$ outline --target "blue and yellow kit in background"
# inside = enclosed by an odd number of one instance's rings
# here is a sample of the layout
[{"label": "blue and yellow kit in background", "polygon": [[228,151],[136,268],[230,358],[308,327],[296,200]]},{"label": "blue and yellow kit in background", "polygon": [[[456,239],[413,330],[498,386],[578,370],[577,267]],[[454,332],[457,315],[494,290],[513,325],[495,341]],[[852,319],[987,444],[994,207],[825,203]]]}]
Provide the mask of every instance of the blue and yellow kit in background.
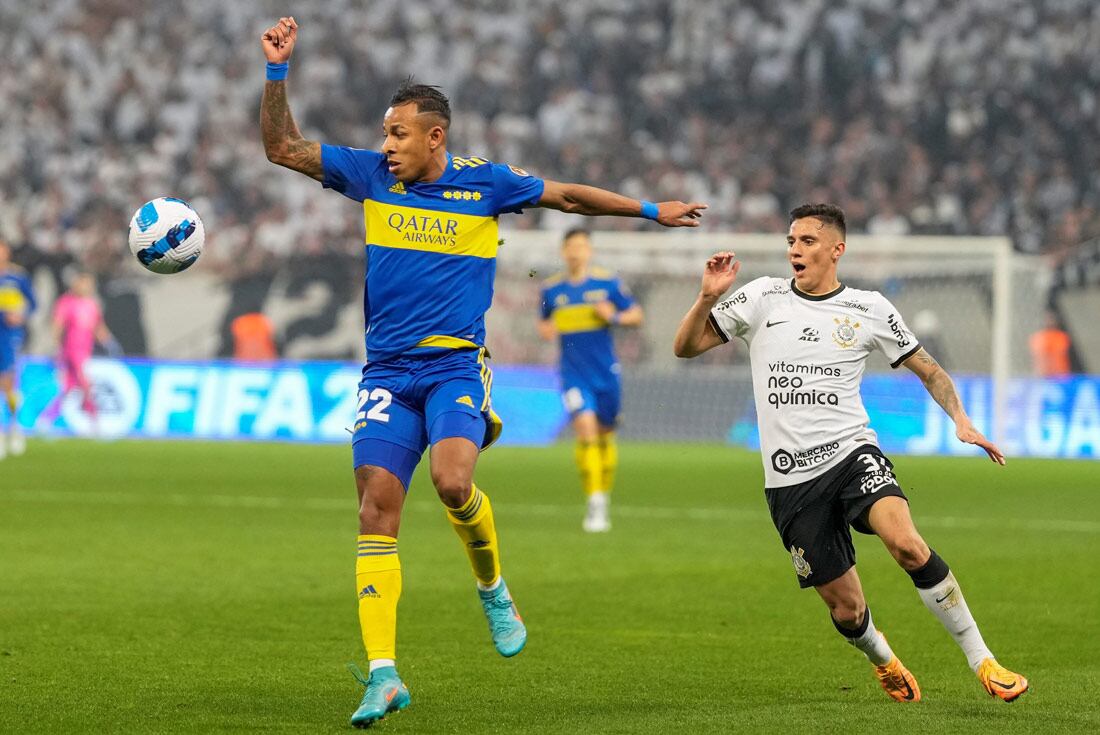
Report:
[{"label": "blue and yellow kit in background", "polygon": [[[14,370],[16,358],[21,349],[25,336],[25,320],[35,309],[36,303],[30,278],[23,270],[15,267],[11,267],[0,273],[0,374]],[[15,315],[21,317],[19,325],[11,323]]]},{"label": "blue and yellow kit in background", "polygon": [[563,405],[571,415],[586,411],[594,411],[600,424],[614,427],[618,416],[621,400],[620,366],[615,355],[610,325],[597,314],[595,304],[609,300],[619,312],[629,308],[636,302],[616,275],[601,268],[591,268],[583,281],[571,282],[566,274],[556,274],[542,284],[541,317],[552,321],[560,337],[560,363]]},{"label": "blue and yellow kit in background", "polygon": [[491,304],[499,239],[498,216],[538,204],[545,182],[523,170],[476,157],[450,156],[444,174],[434,182],[401,183],[388,170],[385,155],[375,151],[322,145],[323,185],[363,204],[367,268],[364,298],[366,356],[353,439],[354,466],[369,464],[389,469],[407,486],[413,470],[427,444],[460,435],[485,449],[500,433],[500,422],[492,411],[490,396],[492,375],[487,363],[484,316]]}]

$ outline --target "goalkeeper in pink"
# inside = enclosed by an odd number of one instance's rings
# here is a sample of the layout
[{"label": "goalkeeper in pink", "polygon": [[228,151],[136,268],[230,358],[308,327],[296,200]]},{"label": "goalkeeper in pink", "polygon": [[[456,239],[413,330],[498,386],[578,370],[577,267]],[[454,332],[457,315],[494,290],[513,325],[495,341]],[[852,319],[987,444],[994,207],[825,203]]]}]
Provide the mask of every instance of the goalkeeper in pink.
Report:
[{"label": "goalkeeper in pink", "polygon": [[54,337],[59,347],[58,356],[61,390],[43,413],[40,425],[44,429],[53,425],[68,394],[75,389],[81,392],[83,409],[90,417],[94,428],[98,415],[91,384],[85,373],[85,364],[92,355],[97,341],[113,356],[122,353],[117,342],[106,327],[96,295],[94,278],[90,273],[82,272],[75,276],[68,291],[59,298],[54,307],[53,326]]}]

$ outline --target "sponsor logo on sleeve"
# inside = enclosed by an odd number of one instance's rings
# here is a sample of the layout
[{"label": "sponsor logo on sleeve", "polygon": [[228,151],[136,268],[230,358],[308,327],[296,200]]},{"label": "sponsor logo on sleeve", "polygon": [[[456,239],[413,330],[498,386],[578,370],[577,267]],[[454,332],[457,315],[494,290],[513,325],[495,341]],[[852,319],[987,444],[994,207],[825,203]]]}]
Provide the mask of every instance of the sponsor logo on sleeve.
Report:
[{"label": "sponsor logo on sleeve", "polygon": [[747,303],[747,295],[743,292],[738,292],[728,299],[718,304],[717,309],[723,311],[727,311],[731,309],[736,305]]},{"label": "sponsor logo on sleeve", "polygon": [[903,349],[911,344],[911,335],[906,331],[897,315],[892,313],[888,318],[887,321],[899,349]]}]

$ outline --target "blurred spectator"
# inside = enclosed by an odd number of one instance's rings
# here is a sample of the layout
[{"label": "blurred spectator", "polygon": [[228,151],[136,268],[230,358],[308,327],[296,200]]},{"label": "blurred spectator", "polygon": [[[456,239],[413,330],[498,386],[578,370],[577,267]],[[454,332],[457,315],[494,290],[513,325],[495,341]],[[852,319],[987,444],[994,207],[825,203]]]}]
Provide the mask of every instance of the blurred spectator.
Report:
[{"label": "blurred spectator", "polygon": [[[705,227],[743,231],[782,228],[786,210],[809,197],[844,204],[852,230],[889,234],[1009,234],[1025,252],[1058,252],[1100,233],[1099,146],[1081,144],[1096,139],[1100,104],[1100,5],[1093,0],[1034,3],[1029,0],[779,0],[769,3],[716,0],[641,0],[635,3],[574,0],[565,11],[556,0],[469,3],[332,0],[302,8],[300,47],[290,81],[293,109],[308,138],[373,148],[385,102],[397,80],[411,73],[450,92],[456,112],[451,147],[519,165],[556,180],[583,180],[655,199],[668,196],[711,200]],[[28,0],[0,4],[0,60],[21,72],[0,79],[6,105],[0,139],[0,234],[46,252],[66,251],[82,260],[96,230],[104,227],[121,249],[121,221],[150,196],[172,193],[189,198],[205,218],[209,249],[225,262],[259,249],[269,258],[285,258],[306,231],[321,229],[330,246],[354,252],[361,218],[337,198],[319,198],[309,181],[281,175],[264,160],[256,129],[256,103],[262,88],[262,59],[254,38],[271,20],[264,4],[157,0],[137,5],[116,0]],[[534,211],[512,226],[529,226],[556,214]]]},{"label": "blurred spectator", "polygon": [[1031,335],[1029,342],[1035,375],[1043,377],[1064,377],[1071,374],[1071,340],[1069,334],[1062,328],[1058,316],[1052,311],[1048,311],[1045,320],[1045,327]]},{"label": "blurred spectator", "polygon": [[254,312],[240,315],[231,322],[231,330],[234,342],[233,355],[234,359],[245,361],[270,361],[278,359],[278,351],[276,345],[274,328],[269,318],[261,313]]}]

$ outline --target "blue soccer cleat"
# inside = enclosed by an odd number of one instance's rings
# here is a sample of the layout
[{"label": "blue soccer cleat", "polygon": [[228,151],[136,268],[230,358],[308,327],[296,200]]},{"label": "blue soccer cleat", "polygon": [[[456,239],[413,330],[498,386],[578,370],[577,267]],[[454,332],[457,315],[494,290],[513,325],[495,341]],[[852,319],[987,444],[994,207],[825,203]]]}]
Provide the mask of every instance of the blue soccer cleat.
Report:
[{"label": "blue soccer cleat", "polygon": [[502,578],[496,589],[489,591],[479,590],[479,596],[488,621],[495,648],[503,657],[511,657],[523,650],[527,637],[526,628]]},{"label": "blue soccer cleat", "polygon": [[381,667],[370,673],[369,679],[363,677],[361,672],[356,668],[349,666],[359,682],[367,687],[358,708],[352,716],[350,721],[353,726],[359,728],[368,727],[375,722],[384,718],[386,714],[405,709],[411,701],[409,691],[399,677],[395,668],[391,666]]}]

